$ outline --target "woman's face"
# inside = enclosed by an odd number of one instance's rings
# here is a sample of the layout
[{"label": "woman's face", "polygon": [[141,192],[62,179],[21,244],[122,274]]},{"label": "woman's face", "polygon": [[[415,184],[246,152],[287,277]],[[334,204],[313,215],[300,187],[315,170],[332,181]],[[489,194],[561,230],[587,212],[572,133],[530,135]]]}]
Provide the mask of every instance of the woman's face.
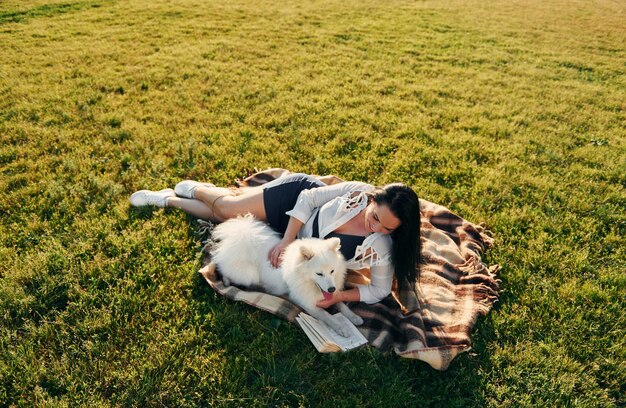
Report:
[{"label": "woman's face", "polygon": [[401,222],[392,212],[387,205],[377,203],[373,201],[366,207],[365,214],[365,226],[368,231],[381,233],[384,234],[389,234],[400,226]]}]

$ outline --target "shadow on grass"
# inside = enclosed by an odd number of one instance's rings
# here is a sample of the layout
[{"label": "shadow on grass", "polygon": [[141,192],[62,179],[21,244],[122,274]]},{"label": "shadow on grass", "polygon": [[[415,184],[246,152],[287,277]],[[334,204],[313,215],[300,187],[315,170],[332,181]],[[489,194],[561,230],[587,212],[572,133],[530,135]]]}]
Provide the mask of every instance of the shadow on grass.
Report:
[{"label": "shadow on grass", "polygon": [[[447,372],[436,371],[424,362],[401,358],[392,352],[383,353],[372,347],[366,347],[346,353],[332,354],[319,354],[297,326],[248,305],[223,298],[213,291],[201,275],[197,274],[193,277],[192,302],[198,314],[206,317],[203,329],[211,331],[218,343],[203,352],[212,353],[219,349],[223,364],[222,382],[230,385],[220,390],[224,399],[227,395],[241,403],[249,398],[264,404],[362,406],[413,406],[418,403],[427,407],[487,406],[484,374],[492,368],[488,347],[489,340],[494,338],[493,324],[490,318],[480,318],[474,329],[474,349],[457,357]],[[205,240],[208,236],[197,233],[199,224],[192,220],[189,231],[195,238]],[[208,261],[204,253],[197,262],[197,270]],[[216,402],[222,401],[220,396],[212,395]]]},{"label": "shadow on grass", "polygon": [[162,211],[161,209],[156,207],[150,206],[138,207],[134,207],[130,206],[127,212],[129,220],[147,220],[153,217],[156,211]]},{"label": "shadow on grass", "polygon": [[[332,354],[319,354],[303,332],[295,325],[241,302],[234,302],[217,295],[197,271],[208,260],[201,250],[210,233],[207,227],[191,216],[187,216],[187,233],[197,244],[198,256],[189,285],[190,290],[188,299],[191,316],[182,325],[200,334],[195,347],[185,352],[198,356],[211,356],[210,381],[192,384],[195,397],[212,406],[238,406],[251,402],[255,405],[354,406],[413,406],[418,403],[426,407],[480,407],[488,405],[485,395],[489,395],[489,373],[493,370],[489,347],[495,338],[492,311],[488,316],[479,318],[473,332],[473,350],[456,358],[447,371],[438,372],[424,362],[401,358],[392,352],[383,353],[372,347],[366,347],[346,353]],[[150,219],[159,208],[145,207],[131,209],[128,217],[136,219]]]}]

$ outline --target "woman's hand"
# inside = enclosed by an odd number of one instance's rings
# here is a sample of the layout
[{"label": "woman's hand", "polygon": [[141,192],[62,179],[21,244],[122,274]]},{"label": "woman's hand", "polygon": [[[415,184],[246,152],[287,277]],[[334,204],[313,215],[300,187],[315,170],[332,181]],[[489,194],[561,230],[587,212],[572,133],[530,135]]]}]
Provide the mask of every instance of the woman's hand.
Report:
[{"label": "woman's hand", "polygon": [[270,251],[268,255],[268,259],[274,268],[278,268],[282,262],[282,256],[286,248],[291,242],[287,240],[283,239],[273,248]]},{"label": "woman's hand", "polygon": [[303,223],[294,217],[290,217],[287,228],[281,241],[275,247],[271,249],[268,255],[268,259],[274,268],[278,268],[282,262],[282,256],[287,246],[293,242],[296,238],[299,231],[303,224]]},{"label": "woman's hand", "polygon": [[328,300],[324,299],[317,301],[316,304],[317,307],[326,309],[327,308],[335,304],[336,303],[343,301],[343,299],[341,296],[343,292],[339,291],[335,291],[337,292],[332,293],[332,297]]},{"label": "woman's hand", "polygon": [[316,306],[322,308],[327,308],[337,303],[342,302],[360,302],[360,293],[358,288],[351,288],[353,289],[342,290],[333,292],[331,298],[327,300],[321,300],[316,302]]}]

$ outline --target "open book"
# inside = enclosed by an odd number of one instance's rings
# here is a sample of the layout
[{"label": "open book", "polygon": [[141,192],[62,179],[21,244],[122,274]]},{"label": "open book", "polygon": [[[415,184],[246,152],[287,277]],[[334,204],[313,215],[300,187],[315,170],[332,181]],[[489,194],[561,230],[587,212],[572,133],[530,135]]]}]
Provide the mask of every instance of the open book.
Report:
[{"label": "open book", "polygon": [[342,325],[350,330],[350,337],[344,337],[337,333],[331,328],[323,322],[303,312],[296,317],[296,320],[305,333],[319,352],[323,353],[347,351],[368,343],[366,339],[358,330],[352,322],[340,313],[333,315]]}]

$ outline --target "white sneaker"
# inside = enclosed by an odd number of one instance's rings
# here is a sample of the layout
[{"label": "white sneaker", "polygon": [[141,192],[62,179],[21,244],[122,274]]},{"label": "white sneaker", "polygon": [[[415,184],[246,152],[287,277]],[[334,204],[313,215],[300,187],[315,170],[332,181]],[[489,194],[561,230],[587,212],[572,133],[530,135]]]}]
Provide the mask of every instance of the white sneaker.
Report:
[{"label": "white sneaker", "polygon": [[137,191],[130,196],[130,202],[132,206],[138,207],[151,205],[156,206],[161,208],[165,208],[167,204],[167,198],[172,197],[176,197],[174,190],[170,188],[158,191],[144,190]]},{"label": "white sneaker", "polygon": [[176,185],[174,190],[177,196],[185,198],[194,198],[194,193],[196,188],[202,186],[206,187],[211,188],[215,187],[215,185],[210,183],[203,183],[191,180],[185,180],[180,182]]}]

